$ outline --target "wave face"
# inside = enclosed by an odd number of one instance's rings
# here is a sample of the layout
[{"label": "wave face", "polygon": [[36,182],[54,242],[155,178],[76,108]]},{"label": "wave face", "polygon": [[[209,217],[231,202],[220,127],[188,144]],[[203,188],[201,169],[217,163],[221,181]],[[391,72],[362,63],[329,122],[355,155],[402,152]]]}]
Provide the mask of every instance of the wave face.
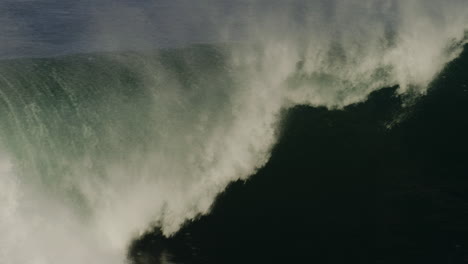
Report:
[{"label": "wave face", "polygon": [[[217,195],[232,181],[246,178],[264,165],[276,140],[282,111],[298,104],[327,107],[336,109],[365,100],[369,93],[383,87],[399,85],[398,93],[416,96],[424,94],[431,82],[449,61],[457,57],[467,42],[468,9],[464,0],[442,1],[367,1],[283,1],[267,9],[264,0],[240,7],[245,23],[243,44],[217,46],[204,45],[154,52],[125,52],[67,56],[54,58],[5,60],[0,62],[0,238],[0,263],[123,263],[129,243],[151,228],[158,227],[168,236],[174,234],[184,223],[208,212]],[[240,31],[232,17],[218,29],[229,40],[234,31]]]}]

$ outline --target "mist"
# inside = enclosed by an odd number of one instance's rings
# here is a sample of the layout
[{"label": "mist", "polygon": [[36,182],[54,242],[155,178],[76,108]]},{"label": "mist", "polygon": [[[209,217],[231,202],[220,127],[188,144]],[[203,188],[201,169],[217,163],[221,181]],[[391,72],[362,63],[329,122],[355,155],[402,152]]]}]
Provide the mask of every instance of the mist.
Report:
[{"label": "mist", "polygon": [[[208,214],[216,197],[231,181],[246,180],[267,162],[281,129],[282,112],[296,105],[323,106],[333,110],[364,101],[371,92],[384,87],[398,86],[398,93],[413,97],[423,96],[447,63],[457,57],[467,42],[468,8],[465,0],[437,1],[378,1],[181,1],[105,1],[59,4],[49,1],[3,2],[0,30],[8,40],[0,45],[0,53],[15,60],[3,60],[0,64],[0,154],[0,262],[16,264],[35,263],[125,263],[128,245],[135,239],[154,228],[160,228],[166,237],[175,234],[183,224]],[[73,26],[69,31],[65,27],[55,32],[50,29],[59,22]],[[29,23],[20,22],[26,15],[18,10],[31,12]],[[36,36],[40,23],[44,32]],[[49,10],[48,15],[33,10],[39,10]]]}]

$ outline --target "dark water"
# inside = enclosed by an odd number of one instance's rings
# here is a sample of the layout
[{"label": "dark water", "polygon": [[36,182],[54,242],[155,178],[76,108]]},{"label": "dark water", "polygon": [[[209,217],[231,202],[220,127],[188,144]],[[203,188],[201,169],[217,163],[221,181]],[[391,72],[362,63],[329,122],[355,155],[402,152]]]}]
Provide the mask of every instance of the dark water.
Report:
[{"label": "dark water", "polygon": [[[23,57],[36,57],[53,56],[86,52],[125,50],[152,50],[158,48],[180,47],[195,43],[212,43],[221,41],[219,32],[216,28],[216,21],[223,21],[228,18],[239,14],[239,9],[248,4],[243,2],[233,3],[225,0],[213,2],[209,1],[197,1],[177,0],[173,1],[161,0],[156,1],[140,0],[136,1],[122,0],[93,0],[78,1],[66,0],[62,1],[50,0],[5,0],[0,3],[0,58]],[[238,21],[237,24],[245,24],[245,21]]]},{"label": "dark water", "polygon": [[246,182],[235,182],[219,197],[210,214],[189,223],[173,237],[164,240],[157,230],[134,242],[129,254],[134,263],[158,263],[161,256],[170,263],[438,263],[468,263],[468,163],[466,159],[468,155],[468,74],[468,50],[465,46],[465,52],[434,81],[428,94],[406,108],[401,108],[402,98],[394,94],[395,87],[374,92],[366,102],[350,106],[342,111],[329,111],[325,109],[299,106],[289,110],[284,120],[282,136],[268,164]]}]

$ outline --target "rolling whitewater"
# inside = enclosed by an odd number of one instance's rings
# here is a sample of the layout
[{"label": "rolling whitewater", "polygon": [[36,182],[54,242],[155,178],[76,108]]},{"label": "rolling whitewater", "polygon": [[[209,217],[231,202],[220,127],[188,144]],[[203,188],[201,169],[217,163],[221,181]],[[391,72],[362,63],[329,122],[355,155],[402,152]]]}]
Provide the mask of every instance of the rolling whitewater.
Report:
[{"label": "rolling whitewater", "polygon": [[[466,153],[468,82],[467,77],[468,7],[465,1],[389,1],[356,1],[287,1],[275,3],[265,10],[265,1],[253,1],[249,5],[215,3],[209,14],[215,22],[220,14],[226,14],[225,25],[210,24],[209,29],[219,38],[211,43],[167,44],[152,48],[149,26],[138,19],[132,26],[112,24],[113,12],[95,11],[93,22],[102,29],[80,48],[53,53],[43,50],[49,39],[36,37],[35,42],[25,41],[28,31],[14,41],[6,37],[21,26],[13,27],[18,6],[6,4],[3,31],[6,39],[0,47],[0,179],[0,263],[22,264],[91,263],[286,263],[290,262],[346,263],[463,263],[468,257]],[[143,12],[149,3],[134,6],[121,2],[116,16],[148,15],[148,22],[155,18]],[[124,37],[134,28],[142,30],[138,36],[145,39]],[[65,17],[67,7],[48,4]],[[116,48],[103,36],[115,36]],[[183,10],[168,4],[163,10]]]}]

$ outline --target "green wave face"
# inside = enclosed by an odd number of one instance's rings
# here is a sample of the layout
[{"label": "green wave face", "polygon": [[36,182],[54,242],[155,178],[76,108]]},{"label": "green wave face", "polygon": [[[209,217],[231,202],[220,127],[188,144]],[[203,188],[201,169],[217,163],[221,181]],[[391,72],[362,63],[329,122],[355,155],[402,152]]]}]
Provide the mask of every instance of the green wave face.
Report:
[{"label": "green wave face", "polygon": [[[216,47],[196,46],[182,50],[167,50],[151,54],[123,53],[81,55],[54,58],[9,60],[0,62],[0,136],[2,148],[2,168],[10,186],[12,199],[21,201],[13,210],[16,215],[7,215],[12,221],[27,219],[33,208],[54,208],[47,214],[37,214],[38,225],[53,228],[56,223],[69,222],[67,233],[58,231],[59,236],[69,236],[68,232],[95,232],[100,235],[89,243],[106,243],[125,252],[124,247],[141,232],[153,225],[165,225],[167,234],[175,231],[183,222],[185,212],[192,217],[207,210],[219,187],[227,184],[228,178],[213,171],[218,167],[228,170],[231,178],[241,170],[251,169],[248,164],[227,165],[221,156],[223,152],[236,151],[235,147],[226,147],[232,134],[232,126],[242,118],[234,113],[233,104],[237,89],[223,50]],[[86,250],[86,246],[80,243],[87,238],[78,238],[76,247]],[[211,181],[217,181],[216,186],[201,190]],[[38,239],[46,234],[31,230]],[[119,232],[120,227],[129,231]],[[39,242],[32,238],[31,244]]]},{"label": "green wave face", "polygon": [[[26,170],[23,174],[45,187],[60,191],[63,183],[74,178],[74,167],[78,165],[104,179],[105,164],[127,160],[133,155],[140,155],[144,157],[147,153],[164,146],[174,133],[197,134],[194,123],[200,118],[216,119],[216,112],[222,112],[225,105],[229,103],[229,91],[233,81],[223,65],[224,59],[220,51],[215,48],[202,47],[179,51],[168,51],[157,54],[111,54],[85,55],[45,59],[27,59],[12,61],[4,61],[0,63],[1,109],[1,127],[2,141],[8,150],[21,165],[17,169]],[[206,121],[202,126],[209,126]]]}]

